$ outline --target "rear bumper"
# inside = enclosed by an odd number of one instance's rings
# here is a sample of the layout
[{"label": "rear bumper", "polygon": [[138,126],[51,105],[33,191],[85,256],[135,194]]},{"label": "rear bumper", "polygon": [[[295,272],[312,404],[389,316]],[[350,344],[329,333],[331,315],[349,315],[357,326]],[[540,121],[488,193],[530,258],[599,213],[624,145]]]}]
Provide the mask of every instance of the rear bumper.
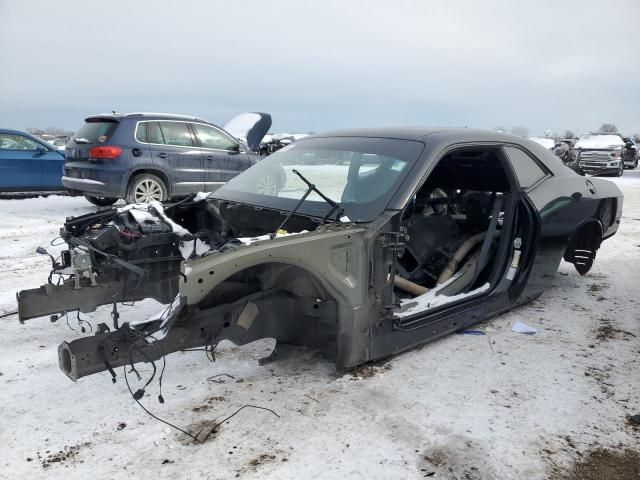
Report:
[{"label": "rear bumper", "polygon": [[69,191],[72,196],[84,195],[100,197],[121,197],[119,185],[115,188],[111,185],[109,185],[104,182],[88,179],[79,179],[63,176],[62,179],[62,183]]},{"label": "rear bumper", "polygon": [[87,188],[104,188],[106,183],[98,181],[89,179],[80,179],[64,176],[62,178],[63,185],[68,188],[73,189],[81,190],[86,187]]},{"label": "rear bumper", "polygon": [[117,170],[111,170],[100,168],[95,166],[79,165],[70,162],[65,165],[62,180],[62,184],[70,191],[72,195],[85,195],[103,197],[123,198],[125,194],[123,185],[125,176],[123,171]]}]

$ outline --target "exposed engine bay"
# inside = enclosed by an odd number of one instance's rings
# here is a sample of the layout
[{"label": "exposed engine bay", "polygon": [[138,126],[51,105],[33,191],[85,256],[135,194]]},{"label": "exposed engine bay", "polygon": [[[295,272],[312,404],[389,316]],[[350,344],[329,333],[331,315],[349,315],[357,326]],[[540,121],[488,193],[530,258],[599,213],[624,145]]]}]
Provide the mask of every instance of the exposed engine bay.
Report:
[{"label": "exposed engine bay", "polygon": [[[128,302],[151,297],[163,304],[171,303],[177,294],[181,261],[194,258],[212,251],[219,251],[250,243],[255,238],[275,231],[283,219],[280,214],[244,205],[208,200],[203,196],[193,195],[178,203],[165,207],[157,202],[105,209],[98,212],[68,219],[59,235],[69,246],[58,259],[52,259],[52,267],[47,284],[38,289],[22,291],[19,296],[20,321],[50,314],[78,310],[83,313],[94,311],[97,306],[110,303]],[[273,234],[280,236],[293,232],[312,231],[319,224],[303,216],[294,216],[287,222],[287,229]]]}]

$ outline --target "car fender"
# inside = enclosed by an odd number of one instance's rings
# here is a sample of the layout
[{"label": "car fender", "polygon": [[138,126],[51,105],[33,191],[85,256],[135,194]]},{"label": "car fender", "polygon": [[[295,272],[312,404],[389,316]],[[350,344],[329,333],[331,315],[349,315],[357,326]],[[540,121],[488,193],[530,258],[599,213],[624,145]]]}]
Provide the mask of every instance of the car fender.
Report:
[{"label": "car fender", "polygon": [[262,239],[247,245],[242,245],[220,252],[215,252],[196,259],[184,261],[181,266],[182,278],[180,285],[180,294],[185,297],[187,304],[197,304],[213,289],[232,275],[251,267],[267,263],[283,263],[298,266],[313,275],[340,303],[356,306],[364,304],[367,293],[367,261],[364,235],[367,229],[356,227],[333,229],[281,236],[271,239]]}]

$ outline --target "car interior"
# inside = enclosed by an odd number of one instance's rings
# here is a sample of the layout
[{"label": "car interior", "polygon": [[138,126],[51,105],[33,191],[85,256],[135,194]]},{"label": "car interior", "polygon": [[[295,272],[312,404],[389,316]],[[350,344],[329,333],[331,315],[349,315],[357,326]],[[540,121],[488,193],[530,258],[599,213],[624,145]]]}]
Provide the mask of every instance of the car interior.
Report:
[{"label": "car interior", "polygon": [[435,300],[440,296],[451,297],[472,292],[486,285],[501,263],[497,254],[499,242],[506,225],[506,212],[513,211],[509,207],[512,196],[510,176],[505,169],[506,160],[498,148],[472,148],[453,151],[442,158],[403,212],[402,224],[410,238],[396,264],[395,293],[401,301],[424,295]]}]

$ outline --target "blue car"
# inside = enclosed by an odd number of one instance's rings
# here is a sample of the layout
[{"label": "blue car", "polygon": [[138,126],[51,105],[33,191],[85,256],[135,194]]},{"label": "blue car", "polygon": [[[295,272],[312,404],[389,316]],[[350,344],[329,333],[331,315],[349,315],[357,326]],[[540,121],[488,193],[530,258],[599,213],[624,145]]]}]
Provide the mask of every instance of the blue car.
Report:
[{"label": "blue car", "polygon": [[65,160],[63,152],[58,151],[51,145],[27,133],[14,130],[0,129],[0,192],[29,192],[52,191],[65,191],[61,179]]}]

